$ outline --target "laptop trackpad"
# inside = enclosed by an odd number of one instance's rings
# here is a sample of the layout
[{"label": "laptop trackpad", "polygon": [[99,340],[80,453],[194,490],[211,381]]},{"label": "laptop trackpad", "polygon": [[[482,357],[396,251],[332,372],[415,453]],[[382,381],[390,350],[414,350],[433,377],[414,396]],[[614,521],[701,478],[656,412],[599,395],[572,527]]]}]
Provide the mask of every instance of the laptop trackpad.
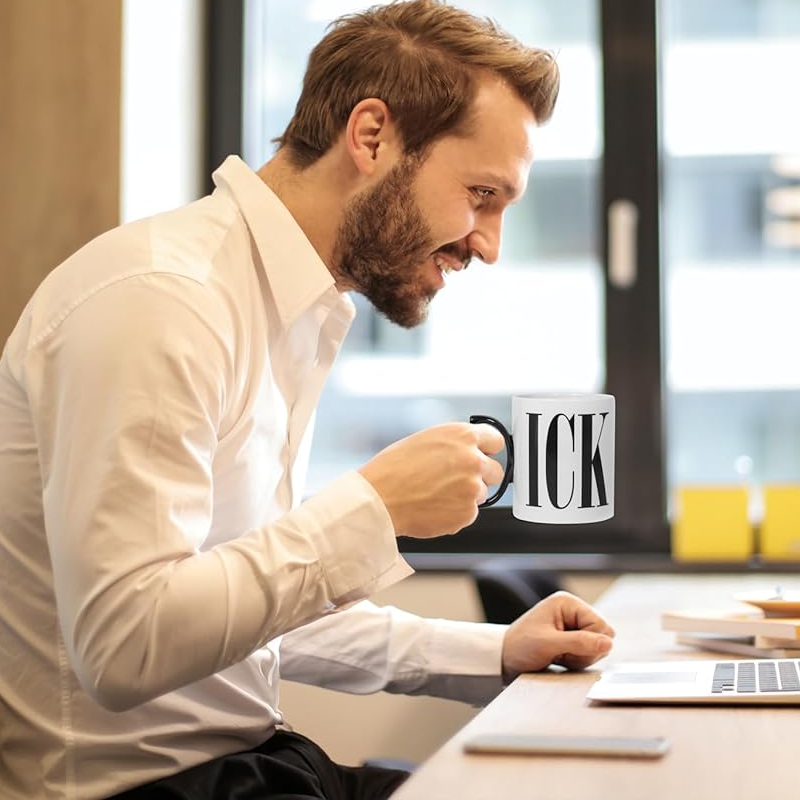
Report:
[{"label": "laptop trackpad", "polygon": [[690,671],[664,671],[662,672],[616,672],[611,674],[607,679],[614,683],[631,683],[635,684],[652,683],[679,683],[694,682],[698,673]]}]

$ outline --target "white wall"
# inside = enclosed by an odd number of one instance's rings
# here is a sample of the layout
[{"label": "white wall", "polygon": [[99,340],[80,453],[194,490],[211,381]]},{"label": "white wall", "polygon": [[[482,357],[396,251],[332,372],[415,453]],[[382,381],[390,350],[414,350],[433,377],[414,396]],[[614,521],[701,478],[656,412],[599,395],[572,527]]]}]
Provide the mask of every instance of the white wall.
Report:
[{"label": "white wall", "polygon": [[123,0],[121,175],[120,218],[124,222],[187,203],[201,196],[203,187],[204,49],[203,1],[197,0]]}]

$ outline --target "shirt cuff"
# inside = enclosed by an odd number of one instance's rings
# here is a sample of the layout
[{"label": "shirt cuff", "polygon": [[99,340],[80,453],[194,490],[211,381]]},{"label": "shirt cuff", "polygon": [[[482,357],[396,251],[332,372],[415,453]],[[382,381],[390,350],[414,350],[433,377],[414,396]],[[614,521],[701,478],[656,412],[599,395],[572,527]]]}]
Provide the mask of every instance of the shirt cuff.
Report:
[{"label": "shirt cuff", "polygon": [[315,519],[317,535],[314,542],[326,580],[330,588],[333,605],[339,607],[363,599],[412,574],[413,570],[400,555],[391,518],[380,496],[369,482],[357,471],[346,473],[304,502],[301,508]]},{"label": "shirt cuff", "polygon": [[428,668],[431,672],[443,674],[451,673],[464,675],[502,677],[502,649],[507,626],[489,623],[479,623],[444,620],[437,620],[431,635]]},{"label": "shirt cuff", "polygon": [[502,648],[507,626],[487,623],[473,623],[436,620],[429,638],[430,646],[427,654],[429,675],[426,685],[425,693],[456,700],[480,707],[485,705],[495,698],[504,688],[502,676]]}]

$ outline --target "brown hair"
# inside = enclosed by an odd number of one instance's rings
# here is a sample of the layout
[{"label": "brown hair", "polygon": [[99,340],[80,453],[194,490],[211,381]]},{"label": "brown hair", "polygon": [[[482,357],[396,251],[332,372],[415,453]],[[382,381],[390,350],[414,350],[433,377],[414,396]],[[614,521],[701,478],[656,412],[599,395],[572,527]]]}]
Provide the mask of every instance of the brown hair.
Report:
[{"label": "brown hair", "polygon": [[559,72],[552,53],[523,45],[488,19],[479,18],[437,0],[412,0],[377,6],[337,19],[311,53],[295,113],[283,135],[274,140],[286,149],[294,166],[300,169],[310,166],[330,148],[344,128],[354,106],[361,100],[373,96],[386,102],[398,126],[407,155],[422,155],[436,139],[446,134],[460,132],[468,121],[468,113],[477,87],[476,80],[481,71],[491,71],[506,81],[530,107],[539,124],[551,117],[559,87]]}]

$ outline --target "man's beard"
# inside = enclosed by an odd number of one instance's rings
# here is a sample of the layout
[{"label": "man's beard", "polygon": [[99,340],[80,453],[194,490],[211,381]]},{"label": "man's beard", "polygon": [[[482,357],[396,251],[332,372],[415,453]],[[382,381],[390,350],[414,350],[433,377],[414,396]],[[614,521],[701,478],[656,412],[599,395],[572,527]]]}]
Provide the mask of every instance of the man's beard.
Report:
[{"label": "man's beard", "polygon": [[433,244],[430,228],[423,219],[411,187],[419,165],[418,160],[406,158],[391,170],[381,182],[372,189],[355,197],[346,209],[338,233],[334,256],[334,271],[367,298],[376,309],[391,321],[409,329],[426,320],[428,306],[437,289],[429,285],[427,275]]}]

